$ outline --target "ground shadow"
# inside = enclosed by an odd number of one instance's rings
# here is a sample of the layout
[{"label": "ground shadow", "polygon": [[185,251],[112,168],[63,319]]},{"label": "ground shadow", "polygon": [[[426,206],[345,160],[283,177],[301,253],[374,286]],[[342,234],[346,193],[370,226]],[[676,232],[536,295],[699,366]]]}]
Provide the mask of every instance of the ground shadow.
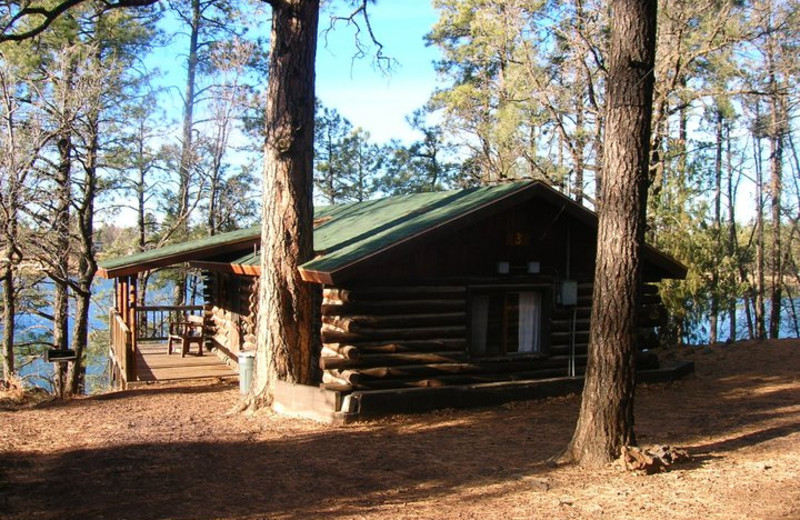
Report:
[{"label": "ground shadow", "polygon": [[[520,419],[520,432],[511,439],[499,439],[491,435],[490,424],[467,421],[401,434],[391,425],[358,430],[336,429],[304,437],[251,442],[135,444],[65,452],[51,455],[15,454],[0,455],[0,466],[6,469],[0,493],[6,496],[3,505],[9,518],[74,519],[105,518],[168,519],[208,519],[239,516],[297,518],[347,517],[372,504],[397,500],[408,502],[444,495],[461,486],[501,482],[513,475],[533,475],[550,470],[545,463],[556,447],[522,431],[532,425]],[[496,458],[497,444],[510,442],[527,456],[504,460]]]},{"label": "ground shadow", "polygon": [[[217,441],[132,443],[46,454],[0,453],[0,509],[8,520],[53,519],[132,518],[144,520],[278,517],[288,519],[353,517],[380,505],[401,504],[447,496],[459,489],[496,484],[511,485],[521,479],[532,483],[531,493],[553,470],[547,461],[565,447],[575,425],[580,396],[463,412],[441,412],[408,419],[385,419],[351,427],[332,427],[305,434]],[[800,402],[800,392],[791,365],[768,373],[755,370],[733,377],[724,373],[694,376],[682,382],[648,386],[637,394],[636,420],[641,443],[666,443],[688,448],[695,460],[679,467],[692,470],[734,451],[798,433],[800,418],[796,412],[786,411]],[[205,387],[151,387],[91,399],[109,400],[160,393],[201,394],[232,390],[228,384]],[[502,421],[503,436],[497,435],[497,424]]]}]

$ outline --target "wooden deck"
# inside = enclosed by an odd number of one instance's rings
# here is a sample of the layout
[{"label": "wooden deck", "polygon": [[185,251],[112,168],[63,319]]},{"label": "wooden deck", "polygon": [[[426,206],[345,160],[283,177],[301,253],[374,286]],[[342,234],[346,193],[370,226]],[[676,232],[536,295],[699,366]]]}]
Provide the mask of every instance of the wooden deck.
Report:
[{"label": "wooden deck", "polygon": [[226,364],[214,353],[204,352],[203,356],[198,355],[195,347],[183,359],[178,351],[168,356],[166,343],[143,343],[138,346],[136,361],[138,380],[132,383],[196,380],[224,378],[238,378],[238,373]]}]

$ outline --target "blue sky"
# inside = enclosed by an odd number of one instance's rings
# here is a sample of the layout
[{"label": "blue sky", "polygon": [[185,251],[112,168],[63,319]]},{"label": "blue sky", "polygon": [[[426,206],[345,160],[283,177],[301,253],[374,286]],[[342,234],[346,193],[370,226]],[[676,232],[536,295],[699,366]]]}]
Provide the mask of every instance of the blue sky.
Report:
[{"label": "blue sky", "polygon": [[[384,54],[396,60],[397,64],[388,76],[374,67],[373,54],[359,60],[352,60],[356,51],[353,28],[341,22],[326,35],[320,34],[317,53],[317,95],[326,106],[336,109],[354,125],[370,132],[373,141],[384,142],[395,137],[409,143],[418,137],[405,121],[405,117],[425,103],[435,88],[436,80],[433,63],[439,56],[438,49],[425,46],[424,37],[439,17],[428,0],[380,0],[370,6],[371,19],[375,35],[384,46]],[[172,87],[164,97],[166,114],[176,123],[181,120],[182,94],[186,77],[185,50],[185,34],[175,36],[170,44],[144,59],[149,70],[159,69],[161,76],[157,84]],[[341,16],[351,9],[344,0],[332,0],[332,9],[322,9],[319,26],[322,34],[330,25],[331,10]],[[166,32],[175,31],[175,21],[169,17],[163,22]],[[269,24],[257,20],[254,31],[269,31]],[[266,9],[255,16],[268,23],[270,12]]]},{"label": "blue sky", "polygon": [[[424,37],[439,17],[428,0],[409,0],[402,2],[394,0],[379,0],[377,4],[370,6],[371,18],[376,37],[384,46],[384,53],[397,60],[398,64],[388,77],[375,69],[371,57],[356,61],[352,60],[355,50],[352,29],[340,23],[327,39],[320,38],[317,54],[317,95],[325,105],[336,109],[354,124],[370,132],[374,141],[383,142],[395,137],[408,142],[418,137],[405,122],[405,117],[428,100],[436,85],[433,63],[440,56],[437,49],[425,46]],[[319,27],[326,28],[329,24],[329,14],[323,11]],[[342,10],[341,2],[335,2],[338,11]]]}]

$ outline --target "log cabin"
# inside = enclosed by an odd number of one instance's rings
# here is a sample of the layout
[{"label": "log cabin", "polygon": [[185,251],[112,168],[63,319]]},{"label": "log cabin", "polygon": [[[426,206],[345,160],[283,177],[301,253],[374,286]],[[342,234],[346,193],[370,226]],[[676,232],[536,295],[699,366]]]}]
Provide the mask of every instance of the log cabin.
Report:
[{"label": "log cabin", "polygon": [[[595,259],[597,215],[541,182],[523,181],[489,187],[407,195],[320,208],[315,212],[314,233],[315,257],[299,267],[303,280],[321,286],[319,369],[318,385],[301,397],[296,393],[286,398],[302,407],[329,407],[331,414],[345,417],[490,403],[579,389],[587,355]],[[117,313],[132,327],[136,274],[144,270],[185,263],[203,271],[206,321],[209,329],[206,348],[235,363],[239,351],[255,349],[260,229],[252,228],[178,244],[101,263],[101,275],[117,280]],[[655,285],[663,279],[686,277],[686,267],[653,247],[644,246],[639,327],[643,352],[658,343],[657,332],[666,315]],[[639,368],[653,371],[659,363],[651,351],[640,355]]]}]

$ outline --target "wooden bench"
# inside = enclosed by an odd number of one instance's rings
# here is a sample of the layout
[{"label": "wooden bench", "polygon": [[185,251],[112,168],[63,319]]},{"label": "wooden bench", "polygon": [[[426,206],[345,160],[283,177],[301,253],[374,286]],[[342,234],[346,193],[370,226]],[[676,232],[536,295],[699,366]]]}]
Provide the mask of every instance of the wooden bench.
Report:
[{"label": "wooden bench", "polygon": [[198,355],[203,356],[203,346],[205,339],[204,317],[200,316],[190,316],[185,317],[183,320],[170,322],[169,327],[168,350],[168,354],[172,355],[173,343],[179,344],[181,351],[181,357],[184,357],[189,351],[192,344],[198,344]]}]

